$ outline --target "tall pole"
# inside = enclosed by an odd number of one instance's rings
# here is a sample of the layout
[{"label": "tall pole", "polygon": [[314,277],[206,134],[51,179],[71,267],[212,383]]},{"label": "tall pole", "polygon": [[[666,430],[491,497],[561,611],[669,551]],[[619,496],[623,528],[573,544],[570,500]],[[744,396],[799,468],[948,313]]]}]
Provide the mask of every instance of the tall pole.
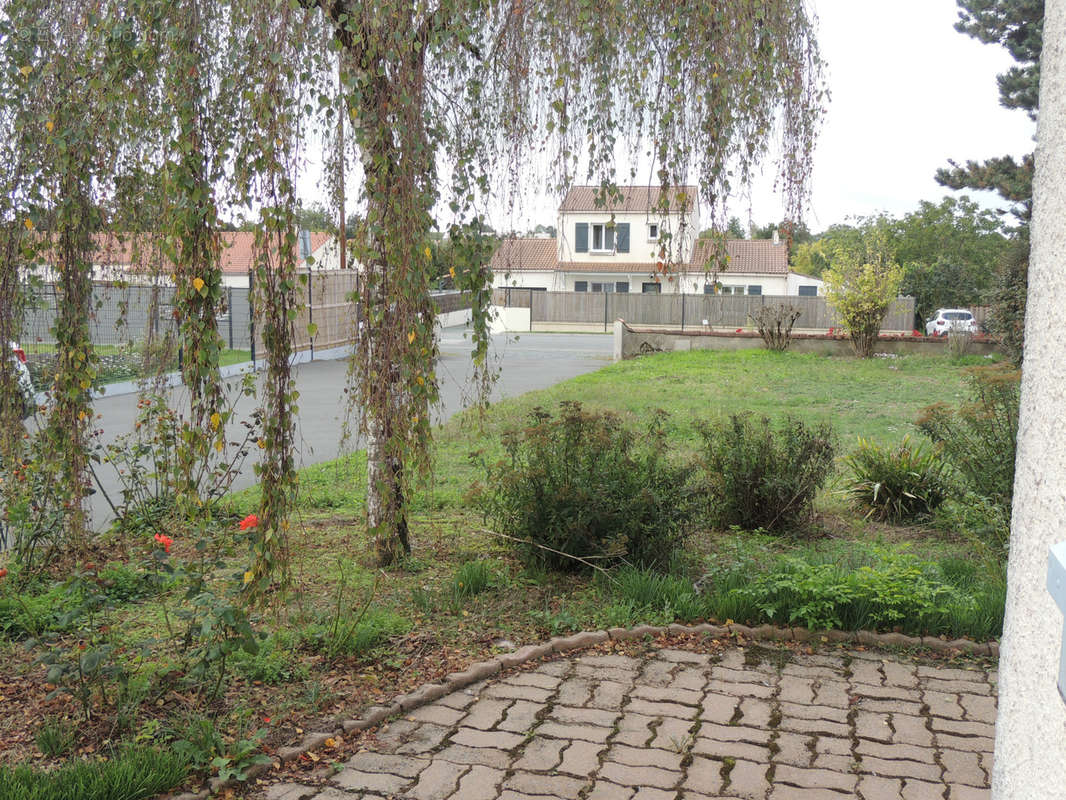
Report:
[{"label": "tall pole", "polygon": [[1061,333],[1061,310],[1066,299],[1066,176],[1066,0],[1048,0],[1045,6],[1036,157],[1024,353],[1005,622],[1001,649],[999,713],[997,717],[992,792],[994,800],[1066,797],[1066,707],[1056,688],[1063,618],[1046,589],[1049,547],[1066,539],[1066,425],[1066,342]]}]

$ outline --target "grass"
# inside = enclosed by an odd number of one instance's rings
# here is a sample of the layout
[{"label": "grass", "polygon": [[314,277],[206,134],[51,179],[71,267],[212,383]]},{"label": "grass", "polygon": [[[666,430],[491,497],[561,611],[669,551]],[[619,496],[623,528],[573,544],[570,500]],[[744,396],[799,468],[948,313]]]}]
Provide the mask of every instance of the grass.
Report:
[{"label": "grass", "polygon": [[[489,531],[464,498],[484,474],[469,460],[472,450],[496,459],[502,431],[523,425],[534,406],[555,408],[562,398],[617,412],[637,427],[653,408],[665,408],[673,414],[667,433],[669,448],[690,454],[698,447],[691,421],[747,410],[776,419],[788,413],[812,424],[831,422],[846,454],[859,435],[890,447],[910,432],[921,409],[933,400],[962,401],[967,397],[962,364],[934,356],[867,360],[760,351],[704,352],[664,354],[613,365],[552,388],[498,403],[481,419],[473,412],[460,415],[435,432],[434,476],[412,496],[409,522],[413,556],[382,571],[370,564],[371,538],[362,519],[367,465],[363,452],[302,470],[291,542],[293,586],[284,606],[255,620],[264,637],[257,655],[236,655],[225,695],[212,711],[219,736],[249,742],[249,726],[263,726],[269,743],[281,745],[328,724],[490,655],[502,639],[519,645],[585,628],[706,619],[893,629],[986,639],[1000,633],[1005,579],[996,558],[977,558],[966,536],[929,527],[903,527],[863,519],[833,486],[815,498],[824,536],[801,539],[738,531],[700,531],[661,573],[626,568],[594,577],[554,574],[522,565],[510,543]],[[184,589],[165,586],[147,600],[136,580],[116,568],[109,573],[117,609],[111,617],[115,638],[131,655],[145,641],[158,640],[137,674],[146,685],[180,683],[180,650],[167,635],[162,606],[177,604]],[[0,654],[20,676],[41,678],[18,640],[55,626],[56,609],[65,601],[59,589],[42,586],[0,608]],[[127,731],[144,731],[161,717],[172,722],[190,711],[181,693],[170,693],[137,714]],[[226,500],[236,519],[259,508],[254,487]],[[192,536],[174,528],[174,560],[195,557]],[[0,717],[0,739],[10,738],[20,716]],[[144,557],[143,546],[128,542],[130,564]],[[48,732],[44,746],[62,749],[61,737]],[[234,567],[243,564],[240,548],[225,556]],[[79,731],[78,748],[90,732]]]},{"label": "grass", "polygon": [[135,800],[153,797],[180,784],[187,774],[186,761],[172,753],[145,748],[138,748],[120,752],[109,761],[75,762],[56,771],[46,773],[29,766],[11,768],[0,766],[0,796],[6,800]]},{"label": "grass", "polygon": [[[122,381],[135,380],[142,377],[143,359],[141,352],[124,345],[95,345],[94,352],[99,360],[98,369],[98,383],[105,385]],[[52,355],[56,352],[54,344],[34,343],[26,347],[29,365],[35,386],[39,391],[50,382]],[[251,354],[250,350],[236,350],[223,349],[219,355],[219,366],[225,366],[250,361]],[[178,367],[177,357],[173,356],[165,371],[176,371]]]}]

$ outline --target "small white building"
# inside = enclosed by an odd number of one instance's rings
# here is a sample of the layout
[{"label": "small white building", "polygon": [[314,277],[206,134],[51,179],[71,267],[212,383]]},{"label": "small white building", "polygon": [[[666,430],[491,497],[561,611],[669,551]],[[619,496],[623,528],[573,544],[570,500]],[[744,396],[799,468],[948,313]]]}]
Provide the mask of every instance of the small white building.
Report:
[{"label": "small white building", "polygon": [[667,202],[662,202],[661,187],[620,186],[620,195],[598,204],[599,187],[584,186],[571,188],[559,208],[556,240],[538,237],[505,239],[491,260],[494,288],[518,287],[537,290],[571,292],[716,293],[729,294],[815,296],[823,292],[822,281],[789,270],[787,246],[776,237],[772,240],[727,240],[723,253],[715,253],[715,241],[696,238],[699,228],[697,188],[688,186],[671,189]]}]

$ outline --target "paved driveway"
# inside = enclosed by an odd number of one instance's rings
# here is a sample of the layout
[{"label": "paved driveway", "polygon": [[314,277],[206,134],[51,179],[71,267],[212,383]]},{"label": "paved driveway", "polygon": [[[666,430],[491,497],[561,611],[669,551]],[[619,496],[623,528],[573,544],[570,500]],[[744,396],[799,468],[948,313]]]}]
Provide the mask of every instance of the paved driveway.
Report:
[{"label": "paved driveway", "polygon": [[545,800],[712,800],[723,797],[756,800],[926,800],[976,800],[988,797],[998,676],[992,670],[919,665],[888,653],[862,649],[824,654],[734,648],[704,652],[694,650],[660,649],[641,657],[592,654],[552,661],[450,694],[383,727],[371,748],[352,757],[327,785],[278,784],[266,790],[267,800]]},{"label": "paved driveway", "polygon": [[[609,363],[612,357],[612,338],[606,335],[529,333],[515,339],[500,335],[493,338],[492,353],[502,370],[493,394],[494,399],[519,395],[595,370]],[[347,360],[316,360],[294,367],[296,386],[299,391],[298,466],[304,466],[334,459],[343,453],[340,442],[346,404],[343,390],[346,382]],[[438,422],[446,420],[470,403],[470,346],[461,329],[448,329],[442,332],[438,370],[441,386],[442,404],[436,416]],[[103,429],[102,444],[113,442],[118,436],[131,430],[137,415],[137,396],[133,394],[110,396],[106,394],[94,404],[99,418],[97,427]],[[114,517],[101,492],[91,498],[92,516],[96,529],[104,526]],[[117,499],[121,487],[112,467],[102,465],[97,468],[105,491]],[[235,490],[255,483],[253,466],[249,461],[234,483]],[[257,403],[253,398],[240,398],[237,417],[244,418],[253,411]],[[179,409],[187,406],[187,395],[183,389],[174,389],[171,402]],[[239,428],[231,423],[235,435]]]}]

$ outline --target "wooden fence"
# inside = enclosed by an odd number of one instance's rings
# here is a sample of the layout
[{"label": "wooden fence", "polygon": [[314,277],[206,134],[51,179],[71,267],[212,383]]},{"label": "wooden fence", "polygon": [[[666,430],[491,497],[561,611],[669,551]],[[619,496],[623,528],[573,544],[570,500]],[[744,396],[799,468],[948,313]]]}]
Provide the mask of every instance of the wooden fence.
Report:
[{"label": "wooden fence", "polygon": [[[729,295],[547,292],[516,288],[494,289],[494,304],[503,306],[531,309],[531,322],[555,324],[568,323],[603,324],[605,329],[614,320],[620,318],[634,326],[704,327],[732,329],[751,326],[750,315],[764,305],[789,304],[802,310],[795,327],[819,330],[842,326],[840,318],[824,297],[775,296],[769,295],[735,296]],[[914,321],[914,299],[908,297],[895,300],[882,326],[885,331],[912,331]]]}]

